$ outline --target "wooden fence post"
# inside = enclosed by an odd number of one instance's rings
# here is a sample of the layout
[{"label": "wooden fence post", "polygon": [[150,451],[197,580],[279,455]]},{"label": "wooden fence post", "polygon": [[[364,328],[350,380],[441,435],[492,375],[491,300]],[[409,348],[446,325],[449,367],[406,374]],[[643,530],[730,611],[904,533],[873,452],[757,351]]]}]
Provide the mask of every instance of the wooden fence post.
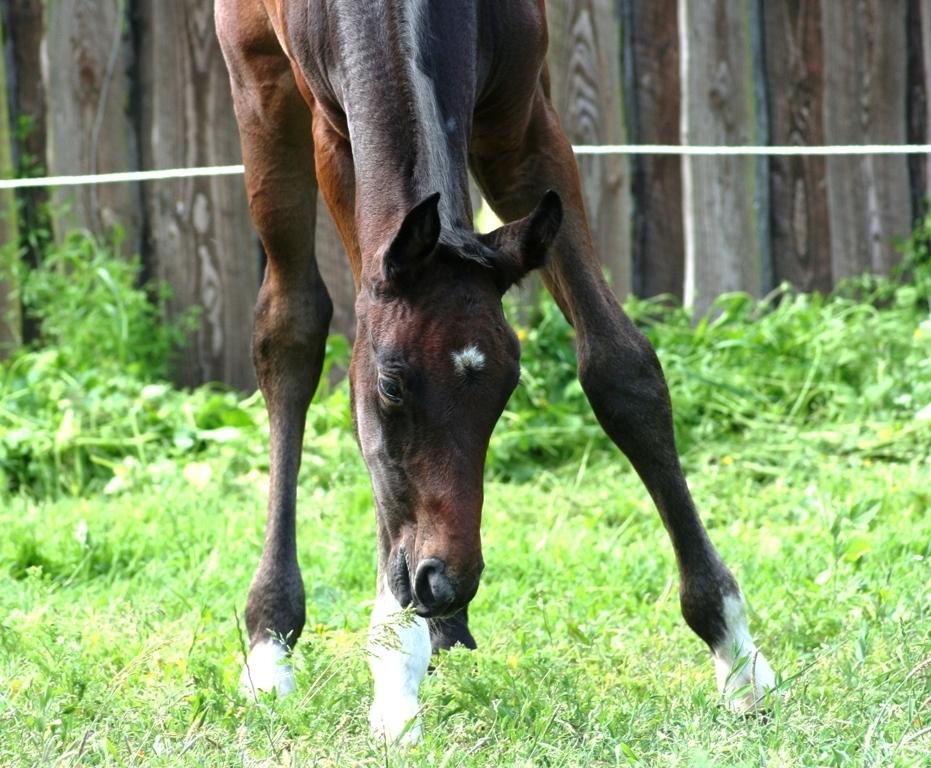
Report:
[{"label": "wooden fence post", "polygon": [[[821,0],[825,78],[824,122],[826,142],[832,144],[880,143],[901,144],[906,141],[906,0],[859,0],[855,9],[834,0]],[[898,260],[892,241],[909,232],[912,218],[906,157],[900,156],[831,157],[826,160],[833,274],[834,280],[866,271],[885,273]]]},{"label": "wooden fence post", "polygon": [[[763,5],[763,23],[770,124],[770,140],[773,144],[807,146],[824,144],[824,62],[822,48],[821,12],[819,0],[768,0]],[[774,279],[776,283],[787,281],[804,291],[818,290],[827,291],[832,287],[830,233],[830,220],[828,214],[825,157],[771,157],[770,162],[772,245]]]},{"label": "wooden fence post", "polygon": [[[16,0],[6,8],[12,47],[12,72],[7,75],[13,78],[11,109],[16,130],[14,138],[14,164],[18,173],[34,176],[44,172],[46,141],[46,112],[45,95],[41,80],[41,44],[44,32],[44,0]],[[18,190],[16,194],[19,216],[18,221],[23,264],[28,270],[38,264],[44,239],[42,232],[50,226],[45,205],[48,199],[47,190],[40,188]],[[39,337],[39,323],[28,311],[22,310],[22,340],[27,343]]]},{"label": "wooden fence post", "polygon": [[[909,143],[931,143],[931,0],[908,0],[907,24],[907,126]],[[924,155],[912,155],[908,159],[912,198],[912,211],[915,218],[927,211],[927,198],[931,191],[931,157]]]},{"label": "wooden fence post", "polygon": [[[620,38],[620,17],[612,0],[547,0],[546,7],[550,37],[548,60],[552,86],[552,98],[568,137],[575,144],[602,144],[625,143],[626,135],[622,112]],[[631,273],[630,201],[628,159],[622,156],[579,157],[583,194],[597,252],[610,275],[615,293],[622,298],[631,290]]]},{"label": "wooden fence post", "polygon": [[[625,93],[630,104],[631,141],[635,143],[678,144],[681,101],[677,0],[623,0],[626,56]],[[632,287],[637,295],[649,297],[661,294],[670,294],[681,300],[683,293],[684,267],[681,162],[677,156],[637,156],[632,157],[633,187],[633,264]]]},{"label": "wooden fence post", "polygon": [[[148,217],[146,254],[152,277],[169,282],[175,294],[169,308],[174,316],[193,305],[201,306],[199,327],[193,342],[182,352],[179,381],[190,386],[215,379],[245,390],[255,387],[250,351],[252,312],[258,287],[258,246],[248,212],[243,182],[240,177],[204,177],[143,184]],[[212,4],[198,0],[176,0],[170,4],[153,0],[137,0],[136,16],[141,100],[141,154],[143,168],[187,167],[241,162],[238,132],[234,118],[228,75],[214,30]]]},{"label": "wooden fence post", "polygon": [[[924,93],[925,108],[926,109],[924,143],[931,143],[931,0],[920,0],[920,15],[921,31],[920,46],[923,53]],[[924,195],[931,197],[931,157],[927,156],[924,158],[925,164],[925,178]]]},{"label": "wooden fence post", "polygon": [[[81,0],[57,0],[47,5],[44,66],[42,72],[48,110],[46,164],[50,174],[70,174],[124,171],[137,168],[134,129],[130,113],[129,42],[126,38],[126,0],[102,0],[92,3]],[[138,184],[124,183],[65,188],[54,191],[52,199],[56,208],[53,220],[57,236],[74,227],[82,227],[101,236],[117,224],[125,231],[124,252],[137,254],[140,244],[141,197]]]},{"label": "wooden fence post", "polygon": [[[756,200],[756,165],[752,158],[724,156],[682,158],[686,255],[684,302],[703,314],[718,294],[738,290],[759,294],[764,288],[763,248],[758,235]],[[756,144],[759,140],[754,111],[753,72],[749,11],[746,0],[715,0],[698,10],[690,0],[679,0],[680,50],[683,94],[681,134],[682,145],[717,144],[729,145]]]}]

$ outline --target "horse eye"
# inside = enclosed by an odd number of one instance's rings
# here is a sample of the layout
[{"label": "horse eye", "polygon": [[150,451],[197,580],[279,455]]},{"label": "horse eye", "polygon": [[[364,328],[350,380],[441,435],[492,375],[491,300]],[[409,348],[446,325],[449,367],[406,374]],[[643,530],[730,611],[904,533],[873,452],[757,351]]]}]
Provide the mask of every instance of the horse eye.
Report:
[{"label": "horse eye", "polygon": [[384,376],[379,376],[378,381],[378,388],[381,395],[393,404],[399,404],[402,400],[402,390],[399,382],[395,379]]}]

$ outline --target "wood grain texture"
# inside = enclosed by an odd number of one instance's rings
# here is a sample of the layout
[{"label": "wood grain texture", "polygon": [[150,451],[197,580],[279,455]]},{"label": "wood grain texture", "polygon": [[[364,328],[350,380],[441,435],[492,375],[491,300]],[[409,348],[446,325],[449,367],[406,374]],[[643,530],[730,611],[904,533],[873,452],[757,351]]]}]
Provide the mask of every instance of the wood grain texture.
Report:
[{"label": "wood grain texture", "polygon": [[[575,144],[609,144],[626,142],[626,132],[622,112],[620,38],[619,14],[611,0],[546,0],[546,10],[550,33],[548,62],[552,81],[552,98],[568,138]],[[609,275],[616,294],[621,297],[629,293],[631,285],[631,247],[629,159],[625,156],[585,157],[579,158],[583,195],[596,249]]]},{"label": "wood grain texture", "polygon": [[[931,143],[931,103],[928,98],[931,93],[931,0],[908,0],[906,32],[907,36],[907,125],[909,143]],[[931,158],[927,155],[914,155],[907,158],[911,187],[912,213],[917,218],[927,210],[927,199],[931,191]]]},{"label": "wood grain texture", "polygon": [[[686,157],[682,159],[686,258],[684,300],[701,314],[720,293],[739,290],[759,294],[763,287],[761,249],[757,233],[757,216],[755,208],[755,165],[752,158],[732,157]],[[683,93],[681,123],[682,144],[753,144],[757,142],[755,118],[748,13],[744,0],[712,0],[700,10],[688,0],[679,0],[680,62]]]},{"label": "wood grain texture", "polygon": [[[821,10],[819,0],[768,0],[763,5],[763,29],[765,34],[766,70],[768,89],[770,140],[773,144],[807,146],[824,144],[824,61],[822,51]],[[777,283],[786,281],[803,290],[829,290],[832,284],[830,234],[825,157],[774,157],[770,159],[772,247],[774,278]]]},{"label": "wood grain texture", "polygon": [[[202,178],[145,183],[144,194],[148,223],[145,252],[151,276],[168,282],[175,292],[169,308],[174,316],[192,306],[201,307],[199,330],[181,356],[178,380],[187,386],[215,380],[246,390],[255,386],[250,350],[252,311],[258,288],[257,240],[248,213],[243,181],[237,177]],[[241,155],[228,78],[214,30],[212,4],[196,0],[176,0],[172,3],[138,0],[136,14],[141,101],[141,154],[143,168],[159,168],[240,163]]]},{"label": "wood grain texture", "polygon": [[[920,44],[923,56],[924,91],[925,109],[925,143],[931,143],[931,0],[920,0],[920,14],[921,40]],[[931,156],[925,156],[925,194],[931,198]]]},{"label": "wood grain texture", "polygon": [[355,338],[356,322],[354,307],[355,303],[355,286],[345,249],[336,227],[323,200],[323,195],[318,195],[316,223],[315,252],[319,268],[333,303],[333,315],[330,325],[330,333],[344,336],[351,341]]},{"label": "wood grain texture", "polygon": [[[625,59],[629,64],[627,95],[631,108],[632,143],[678,144],[679,140],[680,98],[680,77],[677,0],[624,0],[625,44],[628,48]],[[683,294],[685,245],[683,232],[681,162],[677,156],[639,156],[632,157],[634,228],[632,251],[634,292],[642,297],[670,294],[681,300]]]},{"label": "wood grain texture", "polygon": [[[126,21],[126,0],[57,0],[47,6],[42,77],[48,106],[46,164],[49,173],[62,175],[132,170],[137,167],[135,132],[130,113],[130,43]],[[138,253],[140,242],[141,199],[139,184],[126,183],[58,189],[53,193],[53,201],[60,213],[54,218],[57,236],[77,226],[102,235],[118,224],[125,231],[124,250]]]},{"label": "wood grain texture", "polygon": [[[882,143],[899,144],[906,142],[906,0],[859,0],[849,3],[821,0],[825,73],[824,122],[826,142],[832,144]],[[886,272],[898,259],[893,246],[894,239],[908,233],[912,219],[907,162],[905,156],[865,157],[827,159],[827,172],[833,275],[835,280],[867,271]]]},{"label": "wood grain texture", "polygon": [[[753,143],[763,140],[791,144],[931,141],[931,0],[707,0],[547,0],[554,102],[572,142]],[[773,277],[807,289],[827,289],[839,278],[867,269],[883,271],[898,259],[891,242],[908,231],[918,202],[931,188],[928,157],[806,158],[774,159],[764,166],[771,176],[761,189],[758,162],[748,158],[582,157],[583,192],[597,247],[619,294],[673,292],[703,310],[719,292],[737,289],[758,293],[768,287],[766,244],[772,244]],[[13,146],[12,165],[30,156],[53,172],[100,171],[239,162],[240,152],[225,69],[213,34],[210,0],[16,0],[0,6],[7,21],[11,122],[28,116],[33,126],[22,136],[0,137],[0,166],[5,146]],[[200,331],[182,357],[178,380],[189,385],[216,379],[247,389],[254,385],[249,348],[252,309],[258,284],[257,247],[240,179],[233,177],[92,188],[68,193],[75,201],[69,223],[100,231],[117,219],[139,234],[148,276],[168,281],[174,288],[173,314],[193,305],[202,307]],[[317,218],[317,255],[335,305],[332,331],[352,336],[354,292],[343,250],[327,214]],[[44,190],[17,192],[21,232],[42,229]],[[761,106],[758,74],[761,48],[764,52],[766,97]],[[132,9],[132,25],[119,28],[120,8]],[[24,317],[23,337],[36,338],[36,324]],[[0,237],[16,237],[0,216]],[[26,265],[34,264],[38,252],[26,251]],[[17,330],[0,326],[0,341]],[[5,294],[0,286],[0,317]]]},{"label": "wood grain texture", "polygon": [[[46,109],[45,94],[41,78],[41,54],[44,31],[44,0],[16,0],[6,8],[12,52],[12,72],[7,74],[13,79],[11,105],[14,122],[17,126],[14,148],[14,165],[22,175],[37,176],[44,172],[46,142]],[[34,233],[48,229],[50,224],[47,208],[48,196],[45,188],[17,189],[16,197],[20,215],[19,220],[19,233]],[[25,237],[22,241],[21,260],[27,269],[34,268],[39,262],[41,249],[35,238]],[[39,339],[40,329],[37,319],[24,309],[22,313],[22,338],[25,343]]]},{"label": "wood grain texture", "polygon": [[[764,146],[771,144],[769,126],[769,111],[767,97],[763,24],[763,0],[747,0],[747,6],[751,57],[749,65],[751,71],[753,103],[752,109],[757,143]],[[760,289],[764,294],[775,288],[772,262],[770,167],[769,158],[757,156],[754,160],[754,206],[757,242],[759,247],[760,271]]]},{"label": "wood grain texture", "polygon": [[[5,358],[21,341],[21,318],[15,278],[15,261],[18,257],[19,236],[15,196],[12,190],[0,191],[0,359]],[[10,114],[7,95],[8,83],[5,57],[0,57],[0,176],[8,178],[14,175],[12,157],[13,138],[11,134]],[[0,24],[0,40],[3,36],[3,28]]]}]

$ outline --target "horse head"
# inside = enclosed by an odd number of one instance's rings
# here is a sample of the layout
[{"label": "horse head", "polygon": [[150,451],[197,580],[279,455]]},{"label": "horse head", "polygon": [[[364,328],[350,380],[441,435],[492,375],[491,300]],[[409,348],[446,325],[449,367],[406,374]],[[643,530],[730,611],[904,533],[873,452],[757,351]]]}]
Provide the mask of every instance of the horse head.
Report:
[{"label": "horse head", "polygon": [[520,346],[502,311],[502,294],[531,270],[541,266],[563,218],[559,195],[548,191],[532,214],[486,235],[457,233],[449,238],[441,230],[437,193],[421,201],[406,214],[362,285],[357,302],[358,328],[350,371],[355,431],[371,476],[377,511],[381,562],[390,589],[402,607],[412,605],[421,617],[446,617],[468,604],[477,590],[483,566],[480,535],[485,456],[492,431],[520,377]]}]

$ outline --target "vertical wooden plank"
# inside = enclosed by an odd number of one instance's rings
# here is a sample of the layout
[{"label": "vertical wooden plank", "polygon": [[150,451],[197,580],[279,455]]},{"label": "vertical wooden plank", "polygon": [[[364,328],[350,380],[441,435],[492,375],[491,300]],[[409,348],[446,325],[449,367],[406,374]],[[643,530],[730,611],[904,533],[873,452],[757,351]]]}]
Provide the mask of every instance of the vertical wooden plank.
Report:
[{"label": "vertical wooden plank", "polygon": [[[12,190],[0,191],[0,359],[5,358],[21,341],[21,319],[19,303],[16,296],[15,261],[19,256],[19,235],[17,221],[15,196]],[[11,122],[8,101],[8,85],[5,56],[0,56],[0,175],[7,178],[13,176]],[[5,30],[0,23],[0,40],[3,40]]]},{"label": "vertical wooden plank", "polygon": [[[680,79],[677,0],[624,0],[627,61],[629,65],[627,95],[631,104],[630,122],[633,143],[675,144],[679,143],[680,97]],[[632,251],[634,293],[647,297],[668,293],[682,300],[684,275],[684,238],[683,234],[681,160],[674,156],[637,156],[632,157],[634,228]]]},{"label": "vertical wooden plank", "polygon": [[[686,258],[684,299],[701,314],[721,292],[739,290],[759,294],[764,287],[761,248],[757,232],[757,213],[755,209],[755,165],[751,157],[684,157],[682,159]],[[679,0],[681,78],[683,93],[681,121],[681,144],[741,145],[758,142],[754,108],[749,12],[745,0],[714,0],[700,9],[688,0]]]},{"label": "vertical wooden plank", "polygon": [[[824,63],[822,52],[821,10],[819,0],[768,0],[763,5],[763,28],[765,36],[765,63],[768,88],[770,139],[776,145],[816,146],[825,144],[823,119]],[[805,291],[817,290],[826,291],[832,287],[830,238],[825,158],[813,157],[774,157],[770,159],[772,247],[774,278],[777,283],[786,281]]]},{"label": "vertical wooden plank", "polygon": [[[553,102],[560,115],[563,127],[573,144],[609,144],[626,142],[626,132],[622,114],[620,36],[619,16],[612,0],[547,0],[546,7],[550,36],[548,61],[551,77]],[[621,156],[579,157],[583,195],[597,251],[611,278],[615,292],[622,297],[630,291],[631,255],[630,199],[628,158]]]},{"label": "vertical wooden plank", "polygon": [[[134,128],[128,112],[130,84],[125,0],[103,0],[92,3],[81,0],[57,0],[47,5],[45,52],[42,72],[48,110],[46,165],[50,174],[70,174],[125,171],[135,169]],[[139,185],[127,183],[66,188],[54,191],[56,235],[77,226],[102,235],[118,224],[127,233],[123,248],[128,252],[137,252],[141,201]]]},{"label": "vertical wooden plank", "polygon": [[[821,0],[825,77],[824,124],[828,144],[880,143],[901,145],[906,139],[906,0],[859,0],[852,6],[832,0]],[[828,157],[827,174],[833,274],[835,280],[866,271],[885,272],[898,260],[892,242],[910,231],[911,215],[907,162],[904,156]]]},{"label": "vertical wooden plank", "polygon": [[[925,124],[924,143],[931,143],[931,0],[920,0],[921,49],[923,53],[924,93],[926,113]],[[924,193],[931,198],[931,157],[925,156],[925,180]]]},{"label": "vertical wooden plank", "polygon": [[[931,0],[908,0],[907,37],[907,127],[909,143],[928,143],[931,135],[929,116],[929,84],[931,57]],[[908,160],[913,215],[916,219],[927,210],[927,197],[931,192],[930,157],[921,155],[911,155]]]},{"label": "vertical wooden plank", "polygon": [[[763,0],[747,0],[747,19],[749,34],[751,59],[750,64],[753,101],[752,108],[755,130],[755,142],[760,145],[771,145],[769,128],[768,91],[765,72],[765,57],[762,26]],[[771,201],[769,160],[765,157],[755,157],[754,162],[754,197],[753,202],[756,224],[756,236],[759,249],[760,269],[760,290],[765,293],[774,288],[771,241]]]},{"label": "vertical wooden plank", "polygon": [[[252,309],[258,289],[256,238],[250,220],[241,177],[205,177],[144,184],[144,196],[148,218],[147,250],[151,274],[174,287],[170,310],[174,316],[192,306],[201,307],[200,324],[194,339],[181,356],[178,379],[187,386],[217,380],[245,390],[255,387],[250,351]],[[141,155],[144,168],[164,168],[239,163],[241,156],[227,72],[214,31],[212,4],[197,0],[177,0],[171,3],[137,0],[136,14],[141,100]]]},{"label": "vertical wooden plank", "polygon": [[333,315],[330,325],[330,333],[342,335],[351,341],[354,340],[356,323],[354,307],[355,301],[355,288],[351,271],[345,249],[321,195],[318,195],[318,205],[316,223],[315,252],[320,271],[333,303]]},{"label": "vertical wooden plank", "polygon": [[[6,8],[13,51],[12,61],[13,93],[11,104],[16,131],[14,150],[14,164],[19,175],[34,176],[44,173],[46,138],[46,103],[41,78],[41,52],[44,29],[44,0],[16,0]],[[27,268],[34,268],[38,263],[50,224],[45,204],[48,200],[47,191],[41,188],[17,190],[16,197],[20,215],[19,226],[23,262]],[[40,331],[38,321],[27,311],[22,312],[22,340],[28,342],[37,339]]]}]

